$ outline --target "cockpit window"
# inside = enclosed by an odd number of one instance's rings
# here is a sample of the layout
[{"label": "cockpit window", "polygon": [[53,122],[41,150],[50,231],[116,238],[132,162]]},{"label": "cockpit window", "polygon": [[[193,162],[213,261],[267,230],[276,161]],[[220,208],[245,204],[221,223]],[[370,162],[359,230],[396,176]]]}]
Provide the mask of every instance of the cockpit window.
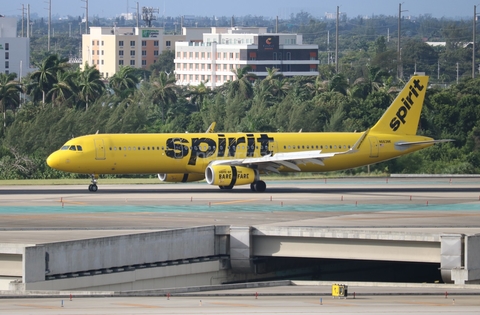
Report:
[{"label": "cockpit window", "polygon": [[76,149],[75,145],[71,145],[73,146],[70,146],[70,150],[75,151],[76,151]]},{"label": "cockpit window", "polygon": [[78,145],[75,147],[77,147],[77,151],[82,151],[82,149],[83,151],[82,146]]},{"label": "cockpit window", "polygon": [[70,146],[66,145],[62,147],[61,150],[67,150],[71,147]]}]

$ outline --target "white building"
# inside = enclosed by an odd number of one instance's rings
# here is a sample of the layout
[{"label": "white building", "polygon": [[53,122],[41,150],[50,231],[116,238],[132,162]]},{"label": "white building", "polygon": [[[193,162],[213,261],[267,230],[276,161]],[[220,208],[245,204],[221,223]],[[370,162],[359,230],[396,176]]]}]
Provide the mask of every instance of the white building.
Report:
[{"label": "white building", "polygon": [[211,33],[203,33],[203,41],[176,42],[175,47],[176,57],[174,61],[177,84],[182,85],[197,85],[204,81],[209,86],[214,88],[234,79],[233,69],[244,67],[248,65],[252,68],[251,72],[263,79],[267,74],[266,68],[277,68],[281,74],[287,77],[298,76],[318,76],[318,45],[304,45],[302,41],[302,35],[296,34],[279,34],[267,33],[265,28],[214,28]]},{"label": "white building", "polygon": [[16,18],[0,16],[0,73],[16,73],[18,79],[33,71],[30,67],[30,48],[29,39],[24,37],[17,37],[17,22]]}]

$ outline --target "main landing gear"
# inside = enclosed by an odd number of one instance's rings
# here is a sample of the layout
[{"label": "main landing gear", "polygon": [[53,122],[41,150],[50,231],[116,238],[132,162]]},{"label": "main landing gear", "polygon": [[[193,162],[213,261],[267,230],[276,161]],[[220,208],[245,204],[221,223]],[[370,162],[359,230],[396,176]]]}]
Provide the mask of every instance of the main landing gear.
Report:
[{"label": "main landing gear", "polygon": [[250,185],[251,190],[255,192],[264,192],[266,189],[266,183],[263,181],[259,180],[251,184]]},{"label": "main landing gear", "polygon": [[91,182],[93,183],[88,186],[88,190],[91,192],[96,192],[98,189],[97,183],[98,175],[92,174],[91,175]]}]

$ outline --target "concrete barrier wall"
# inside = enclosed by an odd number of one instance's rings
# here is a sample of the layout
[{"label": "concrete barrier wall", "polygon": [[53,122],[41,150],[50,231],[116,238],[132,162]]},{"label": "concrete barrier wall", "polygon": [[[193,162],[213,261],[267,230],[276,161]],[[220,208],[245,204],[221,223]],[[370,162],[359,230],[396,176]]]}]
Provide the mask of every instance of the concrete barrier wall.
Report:
[{"label": "concrete barrier wall", "polygon": [[90,276],[43,281],[25,284],[25,290],[81,290],[104,291],[123,291],[153,289],[218,284],[228,279],[227,274],[228,270],[223,269],[221,262],[217,260],[212,261],[161,267],[152,268],[138,269],[130,271]]},{"label": "concrete barrier wall", "polygon": [[[64,242],[46,244],[42,246],[26,248],[24,265],[25,275],[24,282],[34,282],[45,279],[46,269],[49,274],[64,274],[68,273],[140,264],[183,259],[215,255],[215,226],[204,227],[135,234]],[[47,263],[44,257],[48,254]]]}]

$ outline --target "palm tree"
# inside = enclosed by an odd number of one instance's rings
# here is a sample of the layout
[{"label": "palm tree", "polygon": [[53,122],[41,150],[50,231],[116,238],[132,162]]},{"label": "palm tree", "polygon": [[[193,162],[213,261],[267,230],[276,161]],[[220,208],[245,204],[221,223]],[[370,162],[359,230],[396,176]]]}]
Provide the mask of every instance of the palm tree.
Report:
[{"label": "palm tree", "polygon": [[283,78],[283,74],[281,73],[279,73],[279,69],[277,68],[270,68],[266,67],[267,72],[267,76],[262,81],[263,84],[265,84],[269,85],[274,83],[274,82]]},{"label": "palm tree", "polygon": [[105,85],[101,79],[100,73],[94,66],[90,66],[86,63],[83,71],[79,73],[78,86],[80,99],[85,102],[85,109],[88,110],[89,102],[94,100],[98,97],[102,95],[105,89]]},{"label": "palm tree", "polygon": [[118,96],[122,97],[133,94],[136,89],[138,84],[139,84],[140,80],[137,69],[129,66],[121,67],[119,71],[112,76],[109,81],[109,85]]},{"label": "palm tree", "polygon": [[186,92],[185,96],[190,98],[191,103],[195,104],[197,108],[197,111],[200,111],[200,104],[203,104],[203,100],[204,100],[206,96],[213,94],[213,92],[210,87],[206,86],[208,80],[204,82],[202,81],[199,85],[195,86],[189,86],[189,91]]},{"label": "palm tree", "polygon": [[29,87],[29,91],[31,92],[35,102],[36,100],[36,93],[32,93],[39,88],[42,93],[42,101],[44,105],[46,96],[46,95],[57,81],[57,74],[65,71],[69,66],[67,58],[61,58],[57,55],[50,55],[39,64],[37,70],[31,73],[30,77],[35,84]]},{"label": "palm tree", "polygon": [[168,75],[164,72],[160,72],[158,76],[153,74],[150,79],[151,83],[154,87],[153,98],[153,102],[156,103],[158,102],[161,112],[163,122],[165,123],[165,114],[168,107],[171,103],[175,103],[177,100],[177,89],[175,76],[172,74]]},{"label": "palm tree", "polygon": [[3,112],[4,128],[6,127],[6,111],[7,107],[11,107],[15,108],[20,105],[20,94],[22,91],[20,84],[20,82],[16,81],[16,74],[12,73],[10,74],[0,73],[0,104]]},{"label": "palm tree", "polygon": [[258,75],[248,72],[252,70],[251,66],[248,65],[244,67],[231,70],[235,74],[236,80],[230,83],[229,89],[231,97],[236,97],[234,96],[241,95],[246,99],[250,99],[253,95],[253,89],[251,81],[256,79]]},{"label": "palm tree", "polygon": [[52,88],[50,90],[46,95],[47,99],[51,98],[52,102],[52,106],[59,102],[66,102],[71,99],[75,96],[78,88],[74,81],[75,73],[73,72],[60,72],[60,70],[57,74],[57,82],[53,84]]}]

